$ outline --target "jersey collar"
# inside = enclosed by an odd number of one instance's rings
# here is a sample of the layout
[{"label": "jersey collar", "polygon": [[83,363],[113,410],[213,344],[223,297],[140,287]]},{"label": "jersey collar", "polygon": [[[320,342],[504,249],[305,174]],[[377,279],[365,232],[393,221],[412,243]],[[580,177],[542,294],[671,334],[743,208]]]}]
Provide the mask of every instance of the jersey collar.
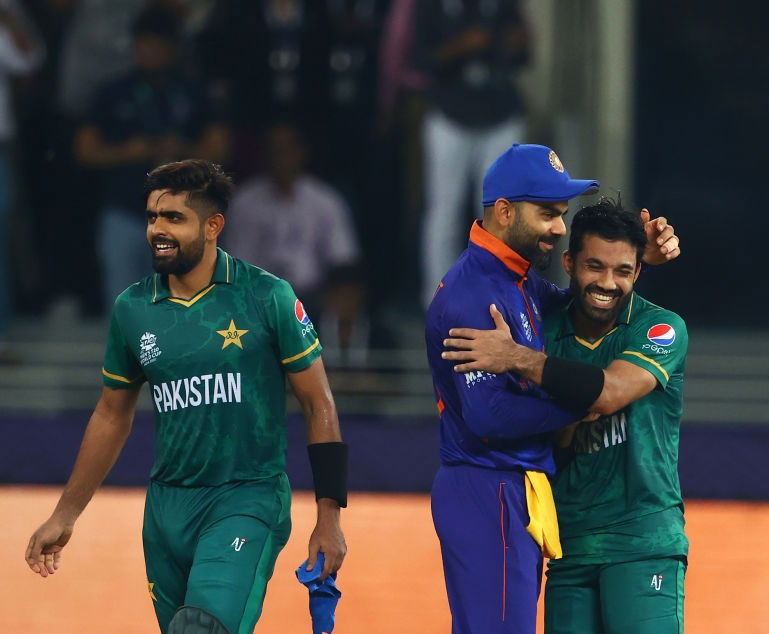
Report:
[{"label": "jersey collar", "polygon": [[530,267],[530,262],[525,259],[503,242],[483,228],[481,221],[475,220],[471,228],[469,239],[469,243],[487,251],[493,255],[500,261],[511,271],[521,277],[525,277]]},{"label": "jersey collar", "polygon": [[[562,309],[558,332],[556,341],[569,336],[576,336],[575,329],[571,313],[574,301],[573,299]],[[596,348],[602,342],[604,338],[616,330],[620,325],[625,326],[630,325],[633,314],[633,308],[637,295],[633,290],[630,300],[619,316],[615,327],[613,328],[593,344]]]},{"label": "jersey collar", "polygon": [[[190,300],[200,297],[202,293],[209,289],[212,285],[221,283],[230,284],[234,282],[235,276],[235,270],[233,258],[221,248],[217,247],[217,260],[213,274],[210,283]],[[171,298],[170,291],[168,285],[168,276],[155,273],[152,277],[150,290],[152,293],[152,302],[157,303],[163,300]]]}]

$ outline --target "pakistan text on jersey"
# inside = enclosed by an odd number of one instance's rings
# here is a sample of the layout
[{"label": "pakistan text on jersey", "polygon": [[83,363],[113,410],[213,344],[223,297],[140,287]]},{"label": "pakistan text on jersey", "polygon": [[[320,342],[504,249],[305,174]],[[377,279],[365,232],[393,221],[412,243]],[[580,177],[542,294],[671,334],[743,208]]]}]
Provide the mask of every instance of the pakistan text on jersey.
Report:
[{"label": "pakistan text on jersey", "polygon": [[602,417],[595,421],[581,424],[576,431],[574,441],[574,449],[575,453],[587,454],[594,453],[609,447],[621,444],[627,441],[627,423],[626,416],[623,412],[618,414]]},{"label": "pakistan text on jersey", "polygon": [[180,379],[153,385],[153,399],[158,412],[163,413],[203,405],[226,403],[241,403],[241,373],[216,373]]}]

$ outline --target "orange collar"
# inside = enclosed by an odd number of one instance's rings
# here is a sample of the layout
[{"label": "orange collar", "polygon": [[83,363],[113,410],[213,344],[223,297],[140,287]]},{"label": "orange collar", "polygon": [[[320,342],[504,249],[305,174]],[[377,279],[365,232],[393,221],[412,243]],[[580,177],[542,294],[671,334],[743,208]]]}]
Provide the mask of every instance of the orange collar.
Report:
[{"label": "orange collar", "polygon": [[509,269],[520,276],[525,277],[530,266],[530,263],[507,245],[482,227],[481,221],[475,220],[470,231],[470,242],[488,251],[496,257]]}]

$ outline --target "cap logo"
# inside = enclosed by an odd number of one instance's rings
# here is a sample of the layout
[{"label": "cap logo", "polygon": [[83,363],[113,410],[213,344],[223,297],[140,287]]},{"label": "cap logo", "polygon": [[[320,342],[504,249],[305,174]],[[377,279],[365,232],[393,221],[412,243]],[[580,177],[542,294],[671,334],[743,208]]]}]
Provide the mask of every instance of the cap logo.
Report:
[{"label": "cap logo", "polygon": [[552,167],[559,172],[564,172],[564,167],[556,153],[552,149],[549,154],[549,160]]}]

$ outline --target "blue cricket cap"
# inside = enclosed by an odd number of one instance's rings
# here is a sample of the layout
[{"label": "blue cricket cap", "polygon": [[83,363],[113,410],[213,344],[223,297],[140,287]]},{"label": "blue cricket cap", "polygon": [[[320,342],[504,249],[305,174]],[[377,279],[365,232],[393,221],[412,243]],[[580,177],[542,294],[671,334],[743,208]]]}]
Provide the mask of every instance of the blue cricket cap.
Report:
[{"label": "blue cricket cap", "polygon": [[513,201],[536,201],[551,202],[569,200],[578,196],[598,191],[600,182],[593,180],[572,179],[553,150],[545,146],[533,144],[514,144],[495,160],[486,172],[483,182],[483,207],[493,205],[497,199],[502,198]]}]

